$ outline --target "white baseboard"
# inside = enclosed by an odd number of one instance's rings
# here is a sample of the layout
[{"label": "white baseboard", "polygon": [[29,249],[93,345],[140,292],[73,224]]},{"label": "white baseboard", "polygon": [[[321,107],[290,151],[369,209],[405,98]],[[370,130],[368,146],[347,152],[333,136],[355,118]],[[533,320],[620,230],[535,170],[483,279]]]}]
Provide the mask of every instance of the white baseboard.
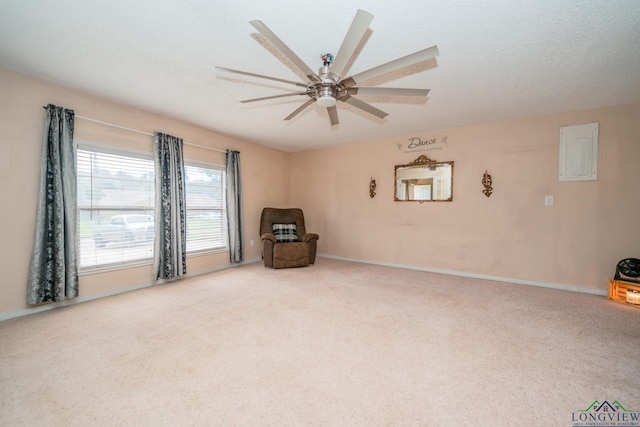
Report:
[{"label": "white baseboard", "polygon": [[256,258],[243,261],[240,263],[220,266],[190,274],[171,280],[163,280],[145,283],[124,288],[120,288],[86,296],[40,305],[35,307],[31,307],[11,312],[0,313],[0,321],[2,321],[23,316],[81,303],[97,299],[125,293],[153,286],[161,285],[167,283],[191,277],[195,277],[227,269],[262,261],[260,258]]},{"label": "white baseboard", "polygon": [[[606,291],[578,287],[570,285],[526,280],[487,275],[456,270],[438,269],[407,265],[350,258],[318,253],[317,257],[368,264],[428,272],[502,282],[561,290],[597,295],[608,296]],[[150,282],[125,288],[111,290],[100,293],[23,309],[12,312],[0,313],[0,321],[6,320],[71,305],[133,291],[170,282],[172,281]],[[177,280],[184,278],[195,277],[227,269],[262,261],[260,258],[246,260],[237,264],[229,264],[186,275]]]},{"label": "white baseboard", "polygon": [[438,269],[399,264],[373,261],[358,259],[342,257],[318,253],[317,257],[369,264],[398,268],[421,271],[458,276],[510,283],[522,285],[532,286],[583,293],[606,296],[608,295],[607,291],[578,287],[570,285],[526,280],[487,275],[456,270]]}]

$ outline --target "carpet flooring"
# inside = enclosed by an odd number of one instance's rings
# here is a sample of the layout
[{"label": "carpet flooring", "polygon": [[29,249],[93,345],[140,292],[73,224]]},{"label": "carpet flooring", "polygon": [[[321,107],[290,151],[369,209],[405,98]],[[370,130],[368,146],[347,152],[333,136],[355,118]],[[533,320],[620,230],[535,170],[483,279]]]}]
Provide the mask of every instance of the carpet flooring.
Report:
[{"label": "carpet flooring", "polygon": [[269,270],[257,263],[0,322],[0,426],[573,426],[577,411],[585,410],[594,401],[620,402],[628,411],[640,410],[640,309],[610,302],[606,297],[320,258],[309,268]]}]

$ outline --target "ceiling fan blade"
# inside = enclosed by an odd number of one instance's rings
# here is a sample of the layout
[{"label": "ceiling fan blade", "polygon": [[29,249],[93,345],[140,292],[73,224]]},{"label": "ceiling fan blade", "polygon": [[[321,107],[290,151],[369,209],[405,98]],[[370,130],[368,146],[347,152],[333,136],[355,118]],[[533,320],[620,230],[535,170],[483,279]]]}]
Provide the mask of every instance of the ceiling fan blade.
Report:
[{"label": "ceiling fan blade", "polygon": [[280,39],[260,20],[249,21],[252,26],[279,50],[299,69],[305,74],[310,81],[320,81],[319,77]]},{"label": "ceiling fan blade", "polygon": [[383,64],[360,73],[358,73],[342,81],[342,84],[346,87],[350,87],[362,81],[365,81],[378,76],[421,62],[434,57],[439,54],[437,46],[433,46],[428,48]]},{"label": "ceiling fan blade", "polygon": [[327,108],[330,120],[332,126],[338,125],[339,123],[337,108],[334,106]]},{"label": "ceiling fan blade", "polygon": [[307,95],[307,92],[301,92],[297,93],[290,93],[275,95],[270,96],[251,99],[243,100],[239,102],[243,103],[247,103],[266,100],[279,98],[300,95]]},{"label": "ceiling fan blade", "polygon": [[296,82],[288,80],[258,74],[237,70],[217,66],[214,68],[221,70],[238,74],[265,79],[276,81],[280,82],[294,85],[305,88],[308,86],[305,84],[300,82]]},{"label": "ceiling fan blade", "polygon": [[345,102],[366,112],[376,116],[381,119],[383,119],[389,114],[385,112],[376,108],[371,105],[351,96],[347,96],[340,99]]},{"label": "ceiling fan blade", "polygon": [[396,88],[384,87],[351,87],[347,88],[347,95],[361,95],[384,96],[407,96],[426,97],[430,91],[429,89]]},{"label": "ceiling fan blade", "polygon": [[290,120],[305,109],[310,105],[316,101],[314,99],[310,99],[307,101],[299,107],[283,120],[287,121]]},{"label": "ceiling fan blade", "polygon": [[373,18],[373,15],[363,10],[358,10],[338,52],[335,56],[334,61],[331,67],[331,73],[337,82],[338,81],[344,70],[347,64],[353,55],[358,45],[364,36]]}]

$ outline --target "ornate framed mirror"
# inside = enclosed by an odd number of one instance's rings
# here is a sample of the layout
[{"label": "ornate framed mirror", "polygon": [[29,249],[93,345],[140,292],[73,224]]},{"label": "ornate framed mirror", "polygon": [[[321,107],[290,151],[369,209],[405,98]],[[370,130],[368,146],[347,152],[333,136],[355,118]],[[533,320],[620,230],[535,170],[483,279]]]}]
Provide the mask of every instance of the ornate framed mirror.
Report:
[{"label": "ornate framed mirror", "polygon": [[439,162],[430,159],[423,154],[414,161],[408,164],[400,165],[395,165],[394,197],[394,201],[410,201],[423,203],[426,202],[453,201],[453,161]]}]

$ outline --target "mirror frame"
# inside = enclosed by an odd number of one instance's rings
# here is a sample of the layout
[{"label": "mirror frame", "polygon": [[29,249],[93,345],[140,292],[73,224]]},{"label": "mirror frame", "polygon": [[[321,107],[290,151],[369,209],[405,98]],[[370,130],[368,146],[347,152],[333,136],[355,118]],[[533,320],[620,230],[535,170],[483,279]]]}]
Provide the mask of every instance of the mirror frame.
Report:
[{"label": "mirror frame", "polygon": [[[401,202],[417,202],[421,203],[430,202],[451,202],[453,199],[453,191],[454,169],[454,161],[447,161],[441,162],[430,159],[424,155],[420,155],[417,159],[410,163],[401,165],[396,165],[394,172],[394,201]],[[399,168],[411,167],[418,166],[430,166],[439,165],[441,164],[449,164],[451,168],[451,187],[450,196],[448,199],[430,200],[412,200],[398,199],[397,194],[397,173]]]}]

